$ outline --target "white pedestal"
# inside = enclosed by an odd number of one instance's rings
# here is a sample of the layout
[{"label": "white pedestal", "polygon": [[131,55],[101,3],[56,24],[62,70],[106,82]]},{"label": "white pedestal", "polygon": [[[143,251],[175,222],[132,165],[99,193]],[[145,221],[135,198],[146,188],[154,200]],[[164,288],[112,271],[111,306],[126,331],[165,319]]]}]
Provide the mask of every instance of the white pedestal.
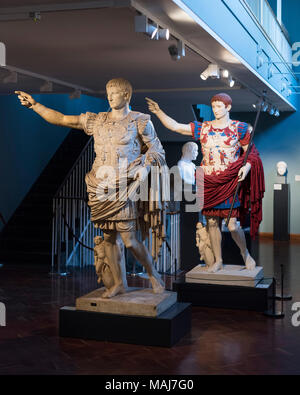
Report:
[{"label": "white pedestal", "polygon": [[231,265],[223,265],[223,269],[215,273],[209,273],[203,265],[198,265],[186,274],[185,277],[186,282],[191,283],[215,284],[222,285],[231,285],[238,286],[255,287],[259,282],[264,277],[263,268],[258,266],[253,270],[247,270],[245,266]]}]

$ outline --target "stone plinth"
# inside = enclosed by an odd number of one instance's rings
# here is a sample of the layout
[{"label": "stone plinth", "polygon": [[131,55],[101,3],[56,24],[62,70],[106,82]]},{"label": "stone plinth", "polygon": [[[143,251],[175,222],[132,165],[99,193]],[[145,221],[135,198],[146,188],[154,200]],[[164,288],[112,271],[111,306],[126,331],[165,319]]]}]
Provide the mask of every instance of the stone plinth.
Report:
[{"label": "stone plinth", "polygon": [[161,294],[154,294],[152,289],[138,288],[128,288],[128,292],[117,295],[110,299],[102,298],[102,295],[106,288],[103,287],[81,297],[76,299],[76,310],[88,311],[105,313],[137,316],[156,317],[168,309],[177,302],[177,295],[175,292],[165,291]]},{"label": "stone plinth", "polygon": [[238,286],[255,287],[262,280],[264,275],[263,268],[258,266],[253,270],[247,270],[245,266],[231,265],[223,265],[223,269],[215,273],[209,273],[203,265],[198,265],[190,271],[185,275],[185,281],[188,283],[217,284],[215,285],[229,285]]}]

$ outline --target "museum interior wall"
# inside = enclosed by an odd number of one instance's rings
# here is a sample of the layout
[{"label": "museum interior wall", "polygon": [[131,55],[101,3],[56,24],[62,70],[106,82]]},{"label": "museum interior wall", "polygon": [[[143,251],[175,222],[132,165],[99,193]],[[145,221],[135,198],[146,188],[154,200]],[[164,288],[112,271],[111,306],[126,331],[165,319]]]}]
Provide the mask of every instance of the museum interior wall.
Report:
[{"label": "museum interior wall", "polygon": [[[66,136],[69,132],[69,129],[51,125],[47,123],[32,111],[20,108],[16,95],[4,95],[0,97],[0,117],[2,121],[1,125],[0,142],[0,176],[2,181],[0,199],[0,209],[2,214],[7,222],[31,187],[43,170]],[[98,98],[82,95],[80,99],[70,100],[68,95],[44,94],[42,95],[35,95],[36,100],[40,101],[45,105],[56,109],[66,114],[79,114],[88,110],[96,112],[107,109],[106,101]]]}]

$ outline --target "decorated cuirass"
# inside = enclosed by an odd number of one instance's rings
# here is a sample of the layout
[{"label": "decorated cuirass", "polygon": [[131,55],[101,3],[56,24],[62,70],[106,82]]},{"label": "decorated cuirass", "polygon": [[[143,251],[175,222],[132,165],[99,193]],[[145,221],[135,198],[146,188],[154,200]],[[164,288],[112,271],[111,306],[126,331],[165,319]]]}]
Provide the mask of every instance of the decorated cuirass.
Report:
[{"label": "decorated cuirass", "polygon": [[100,166],[111,166],[116,169],[121,168],[125,168],[141,154],[142,142],[138,135],[137,123],[130,114],[124,119],[120,121],[110,121],[105,113],[100,113],[95,121],[94,128],[94,148],[96,155],[93,167],[93,169],[96,173]]},{"label": "decorated cuirass", "polygon": [[241,144],[239,140],[239,135],[236,122],[232,122],[227,128],[221,129],[214,128],[210,122],[208,122],[203,124],[200,137],[201,146],[203,157],[201,165],[205,174],[212,174],[224,171],[230,164],[238,160],[240,154]]}]

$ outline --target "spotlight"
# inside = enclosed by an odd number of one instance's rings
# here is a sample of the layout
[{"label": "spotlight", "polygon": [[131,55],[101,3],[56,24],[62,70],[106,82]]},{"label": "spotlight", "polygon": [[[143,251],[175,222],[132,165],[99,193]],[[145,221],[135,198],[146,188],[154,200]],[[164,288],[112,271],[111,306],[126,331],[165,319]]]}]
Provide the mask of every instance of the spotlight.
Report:
[{"label": "spotlight", "polygon": [[52,92],[53,90],[53,83],[49,81],[45,81],[40,87],[40,91],[43,92]]},{"label": "spotlight", "polygon": [[169,29],[159,29],[159,39],[169,40],[170,36],[170,34]]},{"label": "spotlight", "polygon": [[77,89],[73,91],[69,96],[70,99],[79,99],[81,96],[81,90]]},{"label": "spotlight", "polygon": [[229,71],[227,70],[223,70],[222,72],[222,76],[225,78],[229,78]]},{"label": "spotlight", "polygon": [[41,20],[41,13],[39,12],[31,12],[30,11],[29,16],[34,22],[37,22]]},{"label": "spotlight", "polygon": [[275,117],[279,117],[280,115],[280,113],[278,109],[276,109],[274,115]]},{"label": "spotlight", "polygon": [[274,115],[275,113],[275,108],[271,106],[270,105],[269,113],[270,115]]},{"label": "spotlight", "polygon": [[177,47],[176,45],[172,45],[168,47],[168,50],[172,60],[176,61],[182,59],[180,58],[185,56],[185,44],[181,41],[179,40],[177,44]]},{"label": "spotlight", "polygon": [[5,83],[17,83],[18,81],[18,76],[17,72],[13,71],[11,71],[9,75],[4,78],[2,82]]},{"label": "spotlight", "polygon": [[260,103],[260,101],[255,101],[257,102],[252,104],[252,105],[254,109],[257,109],[259,107]]},{"label": "spotlight", "polygon": [[231,88],[234,87],[235,83],[235,80],[231,77],[230,76],[228,81],[229,85]]},{"label": "spotlight", "polygon": [[287,97],[291,96],[292,92],[291,88],[290,90],[289,88],[287,92]]},{"label": "spotlight", "polygon": [[262,110],[263,112],[267,112],[267,111],[269,107],[268,103],[264,102],[262,104]]},{"label": "spotlight", "polygon": [[150,23],[149,24],[148,18],[144,15],[136,15],[135,18],[135,32],[138,32],[147,34],[152,39],[160,40],[159,39],[169,40],[170,36],[170,34],[169,29],[165,29],[161,28],[160,29],[158,25],[154,25]]},{"label": "spotlight", "polygon": [[211,78],[215,79],[219,79],[220,77],[220,70],[217,64],[210,64],[207,68],[207,69],[203,71],[200,75],[201,79],[204,80],[205,80],[210,77]]}]

